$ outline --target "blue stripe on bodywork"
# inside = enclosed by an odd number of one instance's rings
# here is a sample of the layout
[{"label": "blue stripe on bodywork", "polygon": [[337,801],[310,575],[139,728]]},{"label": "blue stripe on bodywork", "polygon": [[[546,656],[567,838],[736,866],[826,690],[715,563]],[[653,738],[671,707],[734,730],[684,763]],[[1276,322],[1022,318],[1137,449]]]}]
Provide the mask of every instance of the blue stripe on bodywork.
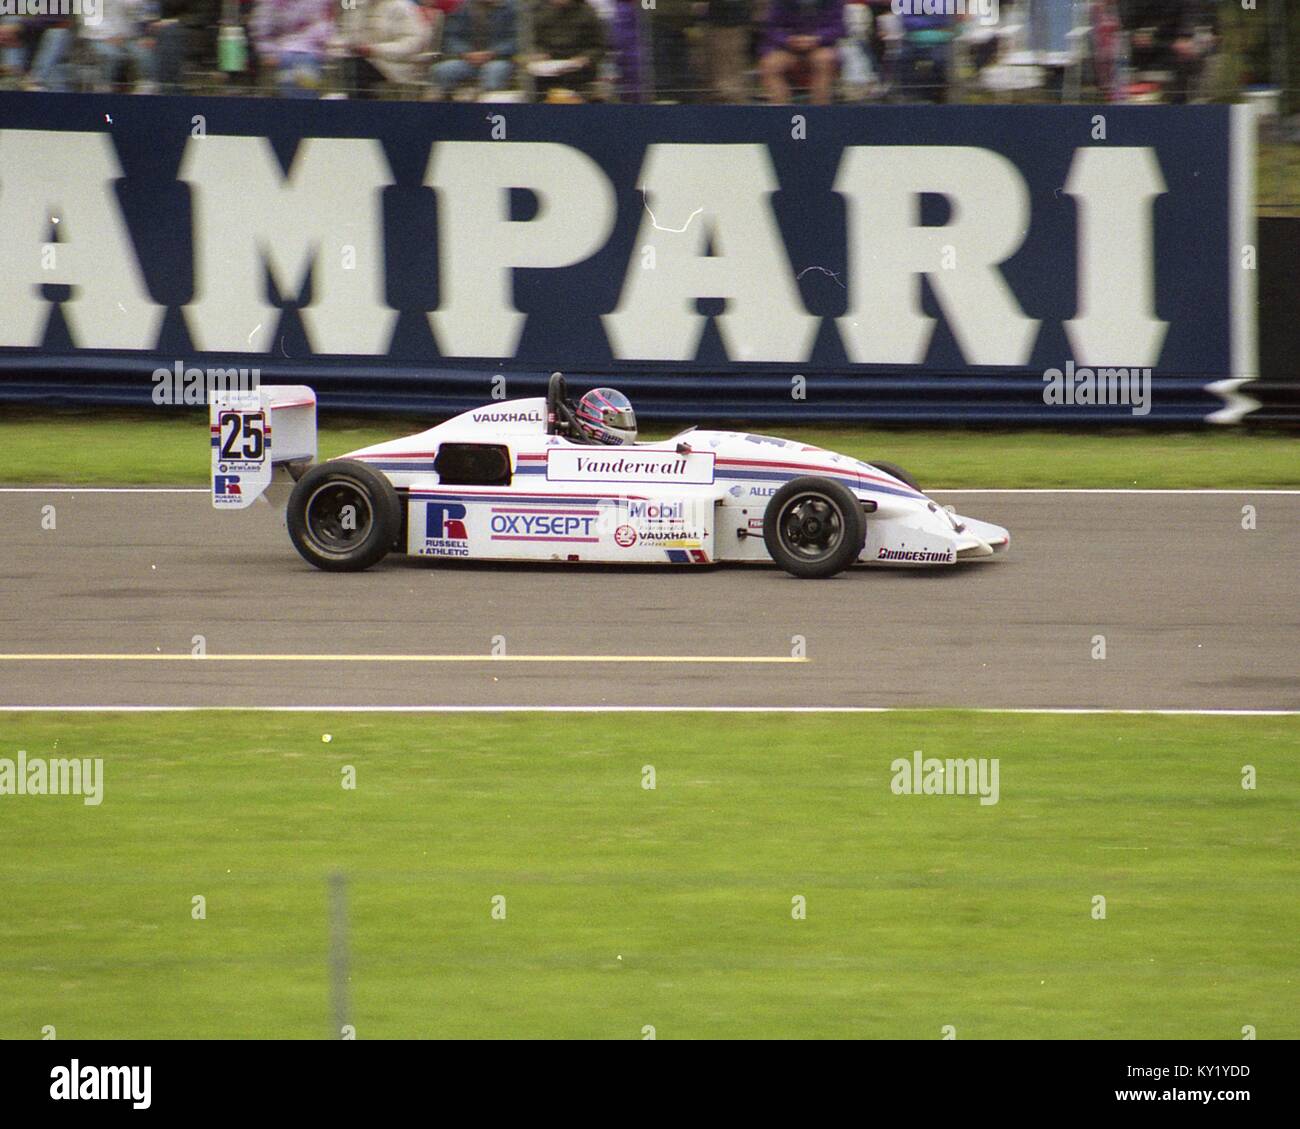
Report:
[{"label": "blue stripe on bodywork", "polygon": [[397,462],[363,459],[362,461],[373,468],[388,471],[434,471],[435,465],[433,460],[418,462],[407,461]]},{"label": "blue stripe on bodywork", "polygon": [[489,502],[499,504],[511,504],[526,503],[544,505],[581,505],[616,504],[624,500],[622,496],[560,495],[504,494],[499,495],[465,494],[431,488],[410,491],[409,497],[416,499],[437,499],[457,501]]}]

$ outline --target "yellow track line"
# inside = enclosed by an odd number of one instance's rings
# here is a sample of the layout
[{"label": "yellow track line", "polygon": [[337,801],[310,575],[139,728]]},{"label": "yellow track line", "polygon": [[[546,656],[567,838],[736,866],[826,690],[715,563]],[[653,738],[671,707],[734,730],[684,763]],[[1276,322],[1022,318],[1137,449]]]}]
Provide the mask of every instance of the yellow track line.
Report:
[{"label": "yellow track line", "polygon": [[787,664],[808,662],[807,657],[757,656],[636,655],[556,655],[410,654],[210,654],[198,656],[187,653],[0,653],[0,662],[106,662],[113,661],[250,662],[337,662],[478,663],[525,662],[554,663],[691,663],[714,664]]}]

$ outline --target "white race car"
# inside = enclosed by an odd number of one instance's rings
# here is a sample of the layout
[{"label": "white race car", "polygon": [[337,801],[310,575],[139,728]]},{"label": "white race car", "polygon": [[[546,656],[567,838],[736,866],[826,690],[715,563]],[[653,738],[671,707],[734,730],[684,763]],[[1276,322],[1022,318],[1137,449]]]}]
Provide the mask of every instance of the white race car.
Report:
[{"label": "white race car", "polygon": [[251,392],[217,394],[211,403],[212,497],[216,508],[243,508],[262,496],[284,505],[291,542],[306,561],[324,570],[363,570],[394,552],[435,559],[649,564],[776,563],[798,578],[832,577],[852,565],[935,566],[994,556],[1007,550],[1010,534],[999,526],[956,515],[926,496],[902,469],[887,463],[868,463],[796,441],[739,432],[689,429],[667,440],[612,446],[596,444],[556,373],[545,397],[489,403],[415,435],[363,448],[340,458],[316,464],[315,394],[306,386],[262,387]]}]

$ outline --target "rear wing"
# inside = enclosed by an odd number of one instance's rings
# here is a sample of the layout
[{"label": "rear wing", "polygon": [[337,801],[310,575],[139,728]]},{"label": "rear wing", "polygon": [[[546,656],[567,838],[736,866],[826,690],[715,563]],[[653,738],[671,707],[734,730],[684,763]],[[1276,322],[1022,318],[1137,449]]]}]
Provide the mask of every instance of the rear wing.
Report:
[{"label": "rear wing", "polygon": [[217,509],[242,509],[252,504],[271,484],[275,466],[314,461],[317,452],[316,397],[311,387],[300,386],[264,386],[246,391],[214,392],[210,401],[211,484],[213,505]]}]

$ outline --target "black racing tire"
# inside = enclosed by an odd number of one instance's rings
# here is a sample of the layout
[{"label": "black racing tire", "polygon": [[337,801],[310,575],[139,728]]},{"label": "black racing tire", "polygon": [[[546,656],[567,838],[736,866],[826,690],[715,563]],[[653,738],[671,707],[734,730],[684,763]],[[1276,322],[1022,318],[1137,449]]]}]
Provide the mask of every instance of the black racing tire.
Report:
[{"label": "black racing tire", "polygon": [[[287,509],[287,526],[294,547],[307,563],[325,571],[362,571],[381,561],[396,545],[402,526],[402,503],[389,479],[364,463],[353,460],[334,460],[311,467],[298,481],[290,496]],[[344,506],[353,506],[350,523]]]},{"label": "black racing tire", "polygon": [[908,472],[894,463],[872,460],[867,460],[870,465],[881,470],[902,482],[919,493],[923,492],[915,478]]},{"label": "black racing tire", "polygon": [[803,476],[784,484],[770,500],[764,515],[764,541],[771,558],[793,576],[806,579],[831,577],[850,567],[863,551],[866,535],[866,520],[861,501],[842,483],[818,476]]}]

